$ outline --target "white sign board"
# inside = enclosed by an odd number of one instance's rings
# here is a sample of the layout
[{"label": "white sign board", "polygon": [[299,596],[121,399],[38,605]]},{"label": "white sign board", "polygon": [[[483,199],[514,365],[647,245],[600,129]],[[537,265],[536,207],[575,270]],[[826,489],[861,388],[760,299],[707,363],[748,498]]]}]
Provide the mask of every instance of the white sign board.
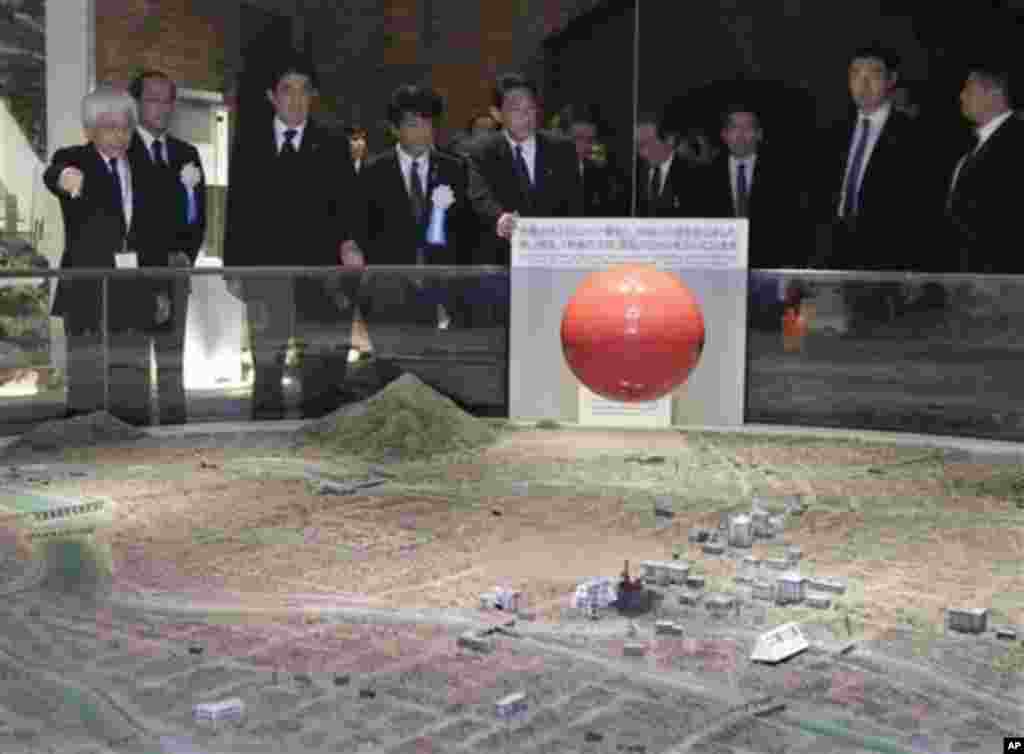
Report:
[{"label": "white sign board", "polygon": [[[512,241],[509,388],[509,418],[530,421],[547,419],[626,427],[662,427],[672,424],[741,425],[745,384],[748,221],[742,220],[677,219],[521,218]],[[678,275],[698,300],[705,322],[705,345],[701,358],[684,385],[665,398],[645,404],[625,404],[599,398],[581,386],[564,361],[560,333],[564,309],[582,281],[591,274],[619,264],[647,264]]]}]

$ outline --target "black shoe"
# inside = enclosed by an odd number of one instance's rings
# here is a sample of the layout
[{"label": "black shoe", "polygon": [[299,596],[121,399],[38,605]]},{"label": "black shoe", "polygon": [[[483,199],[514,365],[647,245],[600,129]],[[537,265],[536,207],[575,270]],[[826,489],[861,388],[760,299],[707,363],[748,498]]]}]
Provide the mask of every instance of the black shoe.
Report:
[{"label": "black shoe", "polygon": [[274,421],[284,419],[286,415],[284,407],[259,407],[253,409],[251,413],[251,419],[254,421]]},{"label": "black shoe", "polygon": [[87,415],[94,412],[93,411],[79,410],[71,409],[67,409],[62,416],[57,417],[64,420],[68,420]]}]

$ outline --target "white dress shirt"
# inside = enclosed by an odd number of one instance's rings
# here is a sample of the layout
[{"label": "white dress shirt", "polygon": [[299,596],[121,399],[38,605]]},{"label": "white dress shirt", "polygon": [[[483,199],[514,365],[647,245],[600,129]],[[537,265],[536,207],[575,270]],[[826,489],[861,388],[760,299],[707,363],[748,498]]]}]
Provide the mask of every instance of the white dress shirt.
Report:
[{"label": "white dress shirt", "polygon": [[417,164],[420,181],[420,185],[424,193],[425,198],[428,190],[427,185],[427,177],[429,174],[429,150],[418,158],[414,158],[403,150],[400,145],[395,145],[404,182],[407,192],[411,192],[411,173],[414,160],[418,160]]},{"label": "white dress shirt", "polygon": [[738,167],[741,162],[745,165],[745,173],[747,197],[748,201],[751,193],[754,180],[754,173],[756,161],[756,154],[752,154],[744,158],[740,159],[730,154],[728,162],[734,209],[738,207]]},{"label": "white dress shirt", "polygon": [[162,151],[164,164],[169,164],[169,157],[167,139],[163,136],[157,137],[141,126],[136,129],[143,142],[151,159],[155,161],[156,157],[153,148],[153,144],[159,140],[162,146]]},{"label": "white dress shirt", "polygon": [[886,103],[872,113],[868,114],[862,112],[858,112],[856,123],[848,149],[848,159],[844,173],[838,210],[839,216],[843,217],[843,208],[845,204],[846,188],[848,181],[848,177],[858,138],[860,137],[861,123],[862,119],[867,118],[870,123],[870,129],[860,169],[858,188],[862,183],[867,171],[871,156],[892,110],[891,103]]},{"label": "white dress shirt", "polygon": [[535,169],[537,145],[536,135],[532,135],[527,139],[521,142],[515,142],[507,130],[505,136],[515,157],[515,150],[516,146],[521,147],[522,154],[530,177],[531,184],[536,184],[536,174]]},{"label": "white dress shirt", "polygon": [[302,140],[306,123],[306,121],[297,126],[288,126],[275,115],[274,122],[274,126],[277,150],[279,154],[285,141],[285,131],[295,129],[296,133],[292,140],[292,143],[296,151],[300,150]]}]

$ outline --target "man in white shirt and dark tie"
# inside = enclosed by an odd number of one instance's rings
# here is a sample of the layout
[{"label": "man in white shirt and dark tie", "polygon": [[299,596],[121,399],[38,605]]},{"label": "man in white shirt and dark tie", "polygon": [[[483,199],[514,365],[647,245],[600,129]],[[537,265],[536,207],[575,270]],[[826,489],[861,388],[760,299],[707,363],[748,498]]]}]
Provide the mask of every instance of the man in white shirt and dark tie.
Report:
[{"label": "man in white shirt and dark tie", "polygon": [[925,158],[924,148],[928,140],[915,121],[892,106],[892,92],[899,79],[899,57],[880,46],[858,49],[851,57],[848,69],[848,87],[857,115],[835,130],[839,165],[823,161],[833,201],[830,210],[835,231],[830,267],[857,270],[916,269],[927,262],[926,256],[912,250],[912,241],[934,192],[935,178]]},{"label": "man in white shirt and dark tie", "polygon": [[[82,120],[88,143],[57,150],[43,176],[45,185],[60,201],[64,223],[65,241],[60,268],[135,268],[138,260],[127,242],[136,219],[136,186],[126,153],[138,119],[137,103],[125,92],[102,86],[85,97],[82,104]],[[151,326],[158,313],[145,281],[130,279],[110,280],[105,301],[100,279],[61,280],[57,285],[52,315],[63,318],[68,350],[67,383],[68,417],[102,409],[109,395],[109,412],[135,425],[149,423],[148,353],[143,351],[145,329]],[[105,396],[104,347],[110,347],[110,389]],[[110,340],[103,339],[104,321]]]},{"label": "man in white shirt and dark tie", "polygon": [[950,181],[946,201],[946,212],[952,227],[954,269],[962,272],[1019,274],[1024,271],[1024,256],[1009,246],[1018,236],[1019,193],[1017,186],[1024,159],[1024,122],[1014,114],[1009,66],[996,61],[970,65],[960,96],[962,113],[975,129],[976,140],[957,163]]}]

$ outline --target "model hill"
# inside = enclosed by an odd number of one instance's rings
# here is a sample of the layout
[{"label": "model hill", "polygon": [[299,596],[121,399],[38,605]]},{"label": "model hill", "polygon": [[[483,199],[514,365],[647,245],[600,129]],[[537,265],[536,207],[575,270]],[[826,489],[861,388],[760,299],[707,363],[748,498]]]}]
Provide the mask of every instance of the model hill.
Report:
[{"label": "model hill", "polygon": [[415,460],[446,453],[483,447],[495,441],[497,434],[487,423],[468,414],[450,399],[439,393],[412,374],[406,373],[390,383],[377,393],[363,401],[345,406],[322,418],[303,427],[297,432],[300,444],[316,444],[340,454],[399,460]]}]

